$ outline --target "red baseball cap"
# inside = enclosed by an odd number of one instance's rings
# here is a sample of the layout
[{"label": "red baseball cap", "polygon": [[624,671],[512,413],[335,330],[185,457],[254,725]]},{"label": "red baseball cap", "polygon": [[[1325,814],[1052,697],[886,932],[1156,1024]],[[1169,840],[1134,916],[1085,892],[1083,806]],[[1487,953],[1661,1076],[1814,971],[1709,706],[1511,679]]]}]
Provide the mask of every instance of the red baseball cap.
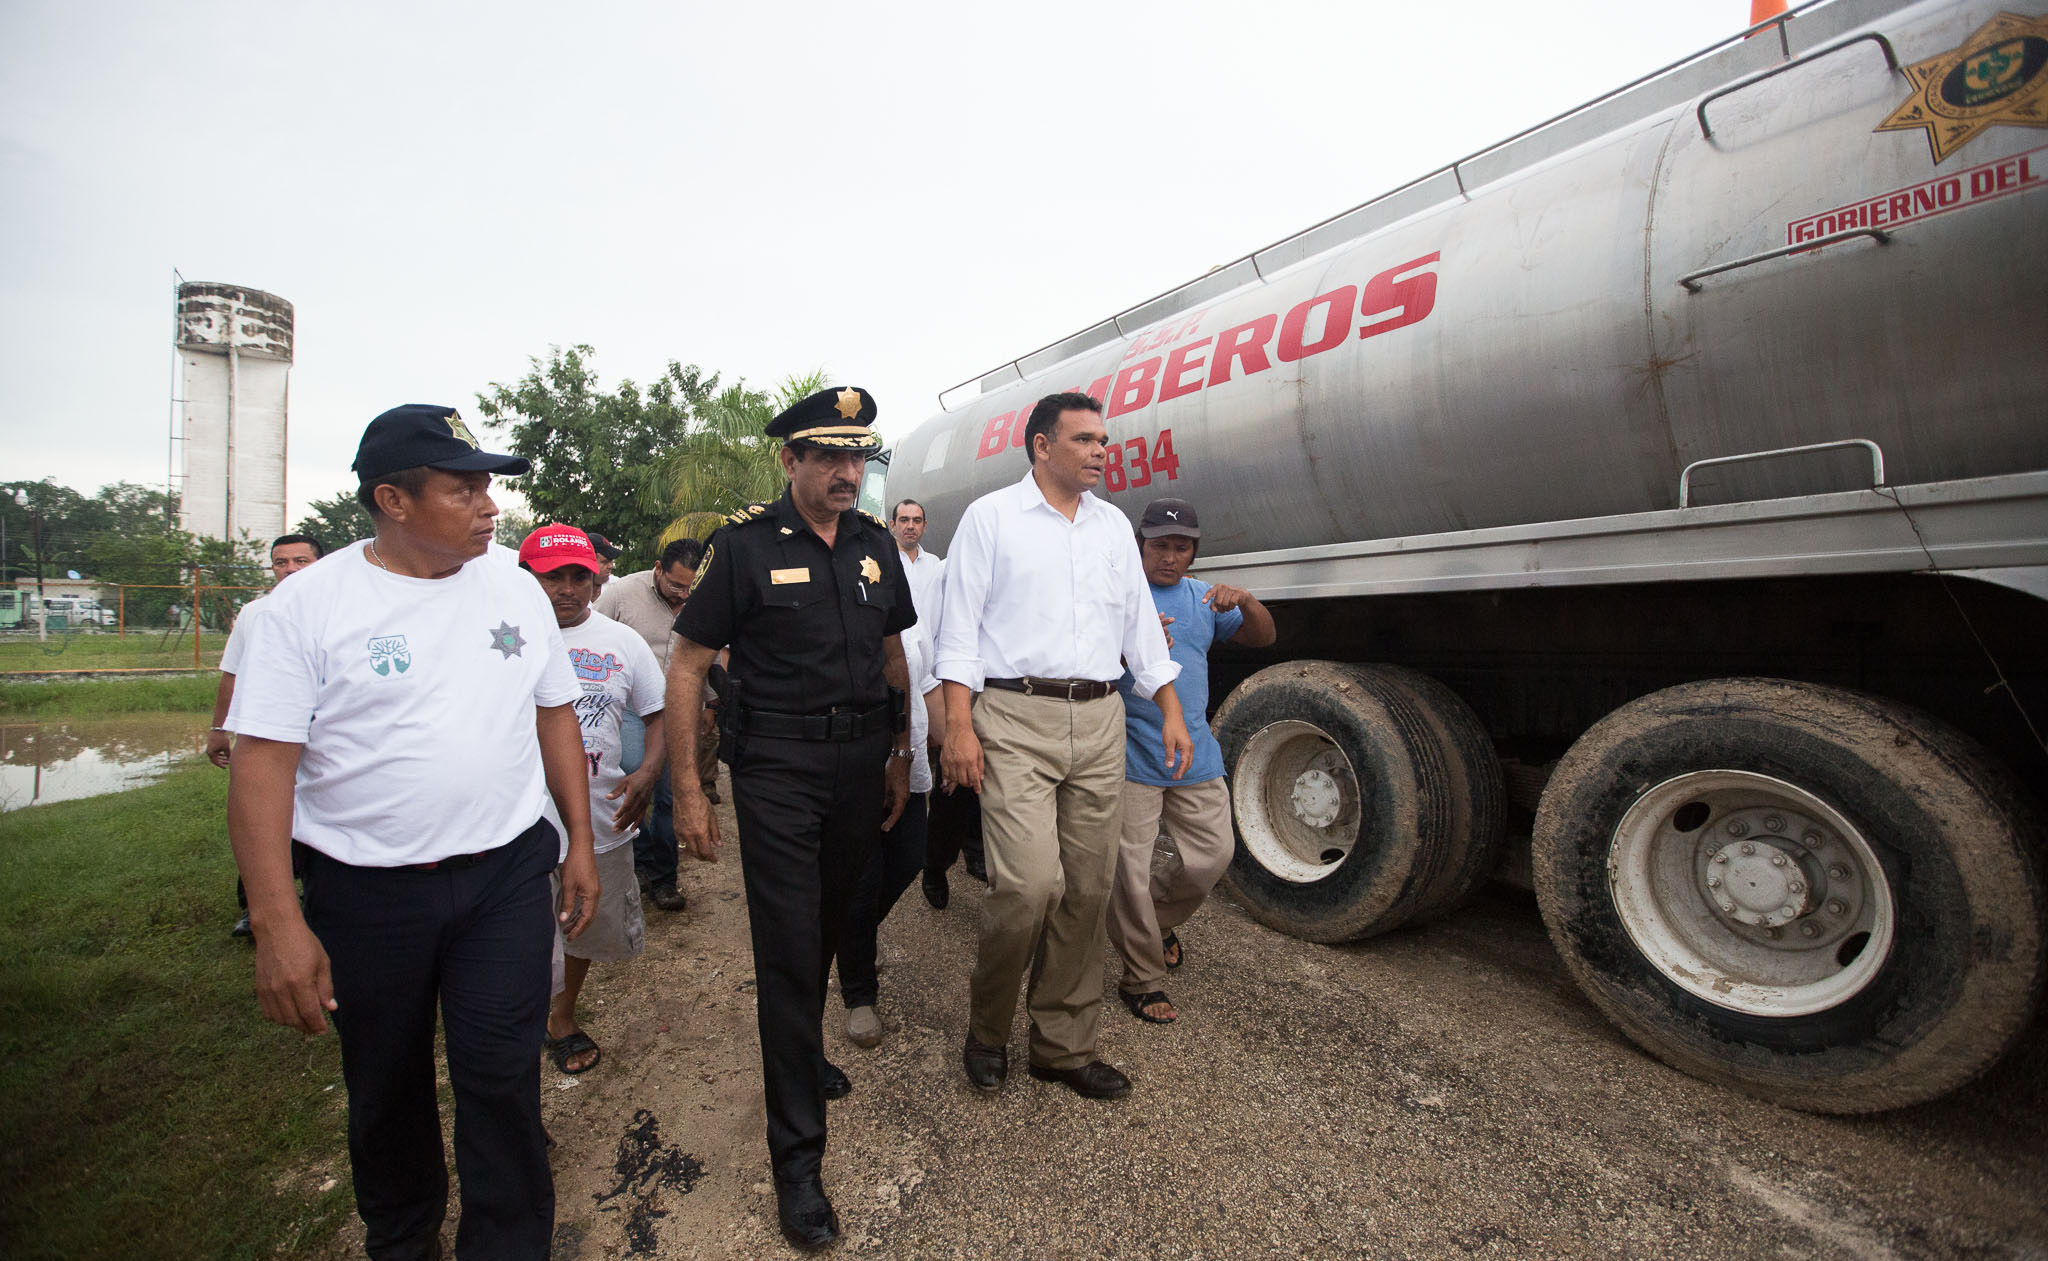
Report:
[{"label": "red baseball cap", "polygon": [[587,535],[580,529],[566,524],[550,524],[534,530],[521,543],[518,555],[519,561],[535,572],[548,572],[566,565],[581,565],[594,574],[600,570],[600,561]]}]

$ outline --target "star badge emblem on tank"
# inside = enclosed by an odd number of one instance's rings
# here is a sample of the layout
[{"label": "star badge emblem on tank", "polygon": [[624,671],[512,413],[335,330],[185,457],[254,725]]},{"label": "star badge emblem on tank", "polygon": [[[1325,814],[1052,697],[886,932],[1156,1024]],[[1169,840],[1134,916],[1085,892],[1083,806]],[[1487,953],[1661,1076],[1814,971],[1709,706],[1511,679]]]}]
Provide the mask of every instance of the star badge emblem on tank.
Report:
[{"label": "star badge emblem on tank", "polygon": [[863,556],[859,569],[863,579],[868,582],[878,582],[881,577],[881,570],[877,561],[871,556]]},{"label": "star badge emblem on tank", "polygon": [[837,392],[835,408],[843,418],[851,420],[858,416],[861,406],[859,391],[849,388],[843,388]]},{"label": "star badge emblem on tank", "polygon": [[1875,130],[1879,132],[1924,130],[1936,165],[1990,127],[2003,125],[2048,128],[2048,17],[2031,19],[2011,13],[1998,13],[1955,48],[1902,68],[1914,91]]},{"label": "star badge emblem on tank", "polygon": [[523,656],[522,650],[526,643],[518,627],[509,625],[501,619],[500,626],[488,632],[491,637],[490,648],[499,652],[504,660],[516,656]]}]

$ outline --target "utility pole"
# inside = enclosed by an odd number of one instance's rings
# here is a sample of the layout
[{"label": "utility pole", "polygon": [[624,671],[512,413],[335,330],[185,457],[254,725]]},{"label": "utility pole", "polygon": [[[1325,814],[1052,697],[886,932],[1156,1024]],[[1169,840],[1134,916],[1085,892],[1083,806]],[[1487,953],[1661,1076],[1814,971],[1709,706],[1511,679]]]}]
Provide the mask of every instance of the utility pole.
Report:
[{"label": "utility pole", "polygon": [[17,489],[14,496],[15,503],[29,512],[32,529],[32,535],[36,567],[37,589],[37,623],[39,640],[47,641],[47,613],[44,596],[43,552],[41,540],[42,515],[39,509],[34,507],[26,489]]}]

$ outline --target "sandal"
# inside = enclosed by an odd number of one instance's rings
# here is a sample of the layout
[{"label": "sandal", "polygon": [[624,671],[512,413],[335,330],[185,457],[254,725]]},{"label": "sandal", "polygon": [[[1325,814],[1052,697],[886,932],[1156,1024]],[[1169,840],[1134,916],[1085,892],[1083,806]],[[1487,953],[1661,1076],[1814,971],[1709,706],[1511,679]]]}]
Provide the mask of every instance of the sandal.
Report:
[{"label": "sandal", "polygon": [[1153,991],[1141,994],[1136,994],[1118,990],[1119,995],[1134,1016],[1148,1023],[1161,1024],[1170,1024],[1177,1020],[1177,1015],[1157,1016],[1149,1013],[1146,1008],[1158,1004],[1171,1004],[1164,991]]},{"label": "sandal", "polygon": [[[544,1046],[558,1071],[566,1075],[576,1075],[594,1068],[601,1062],[602,1054],[601,1048],[583,1031],[578,1029],[558,1039],[544,1036]],[[597,1052],[596,1056],[580,1068],[569,1068],[569,1062],[573,1057],[588,1052]]]},{"label": "sandal", "polygon": [[1171,952],[1172,957],[1164,960],[1165,966],[1169,971],[1178,969],[1184,961],[1184,951],[1181,943],[1174,931],[1169,931],[1162,937],[1162,953]]}]

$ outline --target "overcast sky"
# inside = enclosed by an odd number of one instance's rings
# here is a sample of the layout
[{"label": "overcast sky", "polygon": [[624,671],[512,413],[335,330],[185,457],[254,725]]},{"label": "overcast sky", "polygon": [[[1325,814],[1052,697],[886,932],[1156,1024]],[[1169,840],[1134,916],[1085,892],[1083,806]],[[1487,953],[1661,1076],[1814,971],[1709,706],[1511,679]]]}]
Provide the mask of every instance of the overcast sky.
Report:
[{"label": "overcast sky", "polygon": [[347,466],[366,420],[397,402],[449,402],[474,417],[477,391],[519,377],[551,345],[592,344],[604,382],[652,377],[672,358],[762,386],[815,366],[877,395],[884,433],[903,434],[937,410],[937,392],[1722,38],[1747,24],[1748,0],[1355,0],[1351,3],[720,4],[83,4],[0,2],[0,343],[7,479],[51,477],[88,491],[111,480],[164,481],[171,381],[172,273],[275,292],[297,308],[288,481],[294,508],[353,485]]}]

